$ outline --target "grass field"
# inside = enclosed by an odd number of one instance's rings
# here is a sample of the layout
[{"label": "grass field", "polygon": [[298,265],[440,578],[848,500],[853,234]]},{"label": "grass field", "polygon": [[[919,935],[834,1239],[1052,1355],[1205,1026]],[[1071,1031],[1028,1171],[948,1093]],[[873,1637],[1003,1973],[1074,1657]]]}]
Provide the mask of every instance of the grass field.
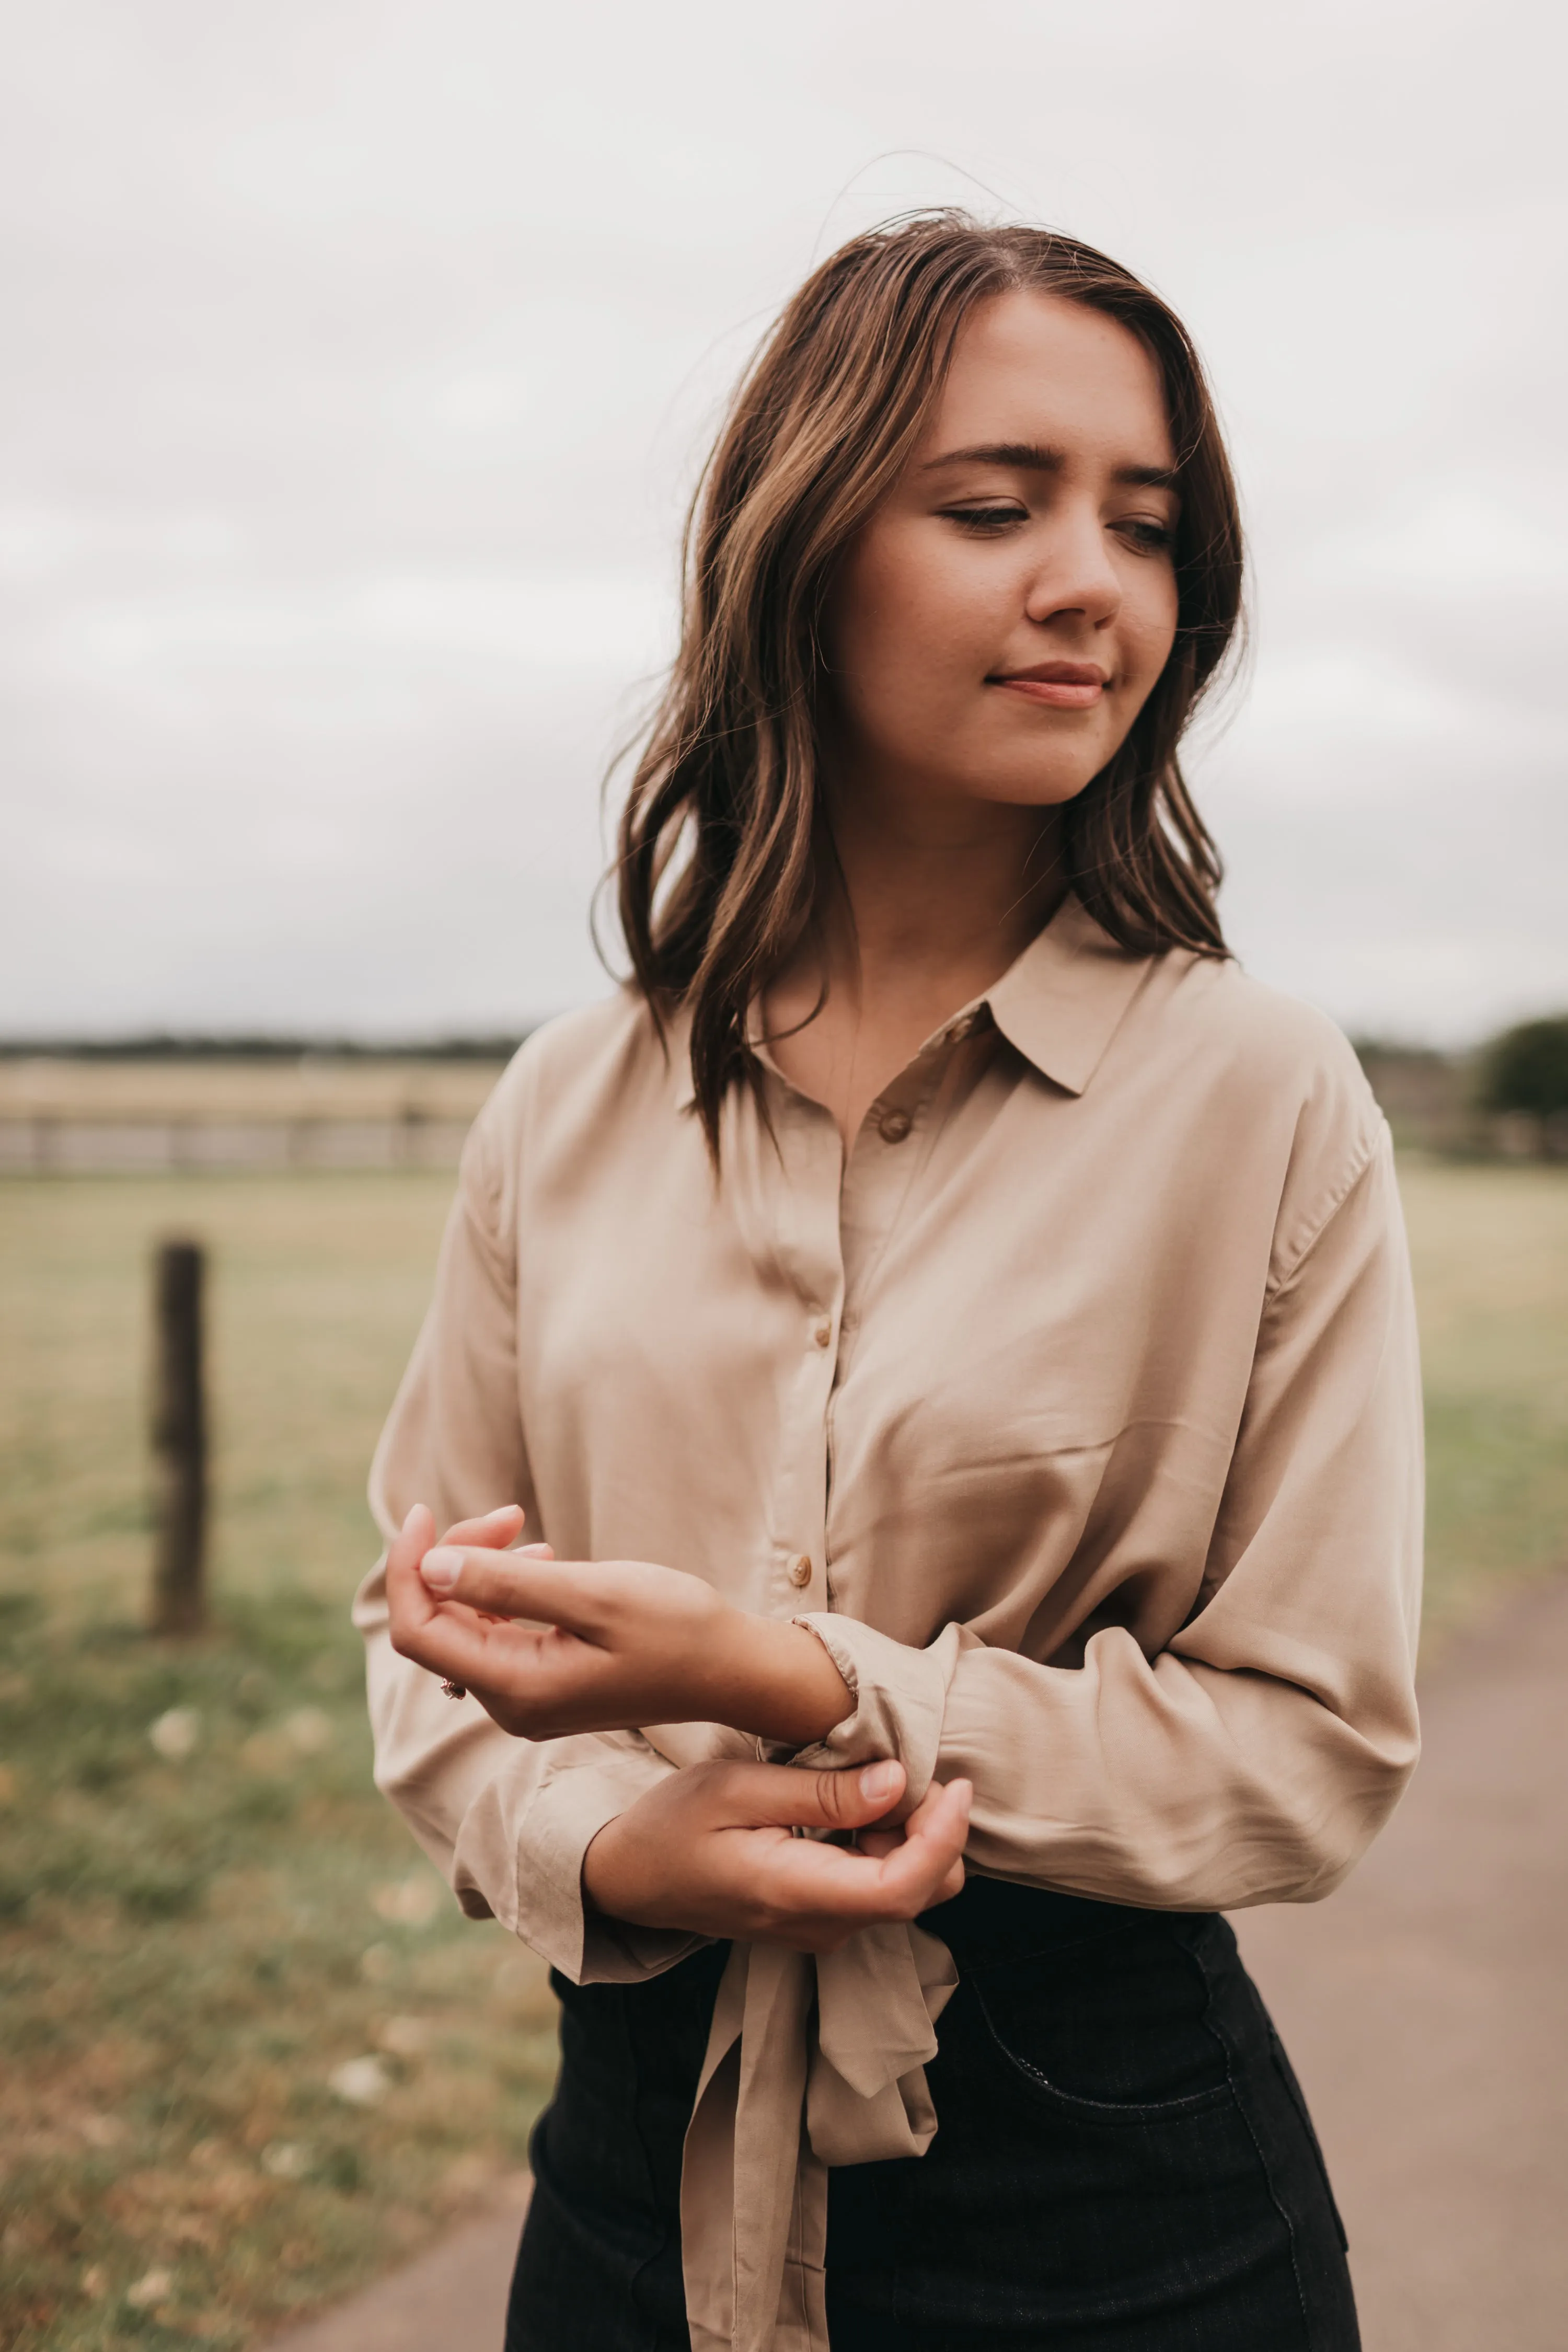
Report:
[{"label": "grass field", "polygon": [[[415,1175],[17,1181],[0,1185],[0,1285],[6,1343],[0,1381],[0,2341],[13,2352],[105,2352],[108,2347],[239,2346],[415,2245],[497,2175],[516,2167],[554,2061],[551,2002],[538,1966],[494,1927],[464,1922],[370,1786],[356,1643],[344,1620],[348,1594],[374,1547],[362,1497],[368,1453],[421,1313],[449,1179]],[[1568,1559],[1568,1172],[1411,1163],[1405,1176],[1428,1362],[1432,1623],[1440,1633],[1512,1580]],[[144,1638],[143,1363],[148,1248],[176,1232],[199,1233],[212,1247],[218,1629],[184,1650]]]},{"label": "grass field", "polygon": [[1429,1643],[1439,1641],[1510,1580],[1568,1564],[1568,1169],[1410,1161],[1401,1173],[1421,1322],[1428,1444],[1427,1626]]}]

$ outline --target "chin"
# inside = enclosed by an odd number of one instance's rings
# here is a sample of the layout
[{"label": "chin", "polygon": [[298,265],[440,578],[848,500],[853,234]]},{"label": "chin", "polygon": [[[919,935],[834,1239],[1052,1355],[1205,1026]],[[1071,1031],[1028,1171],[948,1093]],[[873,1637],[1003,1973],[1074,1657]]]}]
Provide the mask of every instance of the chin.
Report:
[{"label": "chin", "polygon": [[976,797],[1023,805],[1056,806],[1078,798],[1114,755],[1119,745],[1104,741],[1098,730],[1093,740],[1066,738],[991,747],[991,757],[977,759],[967,771],[967,790]]},{"label": "chin", "polygon": [[1041,775],[1037,768],[1031,773],[967,780],[963,797],[993,804],[1046,809],[1066,805],[1085,791],[1100,769]]}]

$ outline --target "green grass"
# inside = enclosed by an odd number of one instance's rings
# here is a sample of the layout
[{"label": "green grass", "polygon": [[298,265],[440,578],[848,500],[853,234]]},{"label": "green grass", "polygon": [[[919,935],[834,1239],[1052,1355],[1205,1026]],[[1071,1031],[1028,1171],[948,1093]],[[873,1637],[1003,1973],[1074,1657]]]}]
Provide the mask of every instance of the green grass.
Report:
[{"label": "green grass", "polygon": [[[410,1176],[59,1181],[0,1184],[0,2342],[17,2352],[87,2352],[203,2344],[237,2348],[406,2252],[521,2158],[554,2061],[552,2008],[541,1968],[494,1927],[465,1922],[370,1784],[357,1643],[345,1621],[348,1595],[375,1546],[363,1498],[366,1461],[426,1300],[449,1179]],[[1410,1162],[1404,1172],[1426,1353],[1431,1454],[1431,1625],[1447,1631],[1519,1578],[1568,1561],[1568,1171]],[[217,1625],[195,1644],[145,1637],[144,1366],[148,1253],[156,1237],[188,1230],[211,1245]]]},{"label": "green grass", "polygon": [[[418,1323],[450,1179],[115,1180],[0,1186],[0,1276],[7,1341],[0,1392],[5,1468],[0,1510],[0,2337],[15,2352],[205,2344],[236,2347],[405,2252],[500,2176],[518,2168],[554,2064],[553,2008],[541,1966],[494,1927],[467,1922],[371,1785],[358,1641],[345,1621],[348,1594],[376,1548],[363,1496],[367,1455]],[[147,1252],[157,1234],[187,1229],[213,1247],[216,1627],[195,1644],[158,1643],[141,1633],[147,1575],[142,1401]],[[150,1735],[172,1717],[190,1752],[164,1756]],[[375,2094],[360,2105],[331,2085],[337,2069],[368,2059],[346,2084]]]}]

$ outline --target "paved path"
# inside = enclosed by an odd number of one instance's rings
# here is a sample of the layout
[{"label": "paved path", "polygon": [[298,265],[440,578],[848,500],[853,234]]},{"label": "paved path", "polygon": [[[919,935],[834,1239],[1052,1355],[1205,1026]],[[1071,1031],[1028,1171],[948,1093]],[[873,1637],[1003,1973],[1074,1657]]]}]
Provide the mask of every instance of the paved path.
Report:
[{"label": "paved path", "polygon": [[[1426,1758],[1409,1797],[1363,1865],[1327,1905],[1251,1912],[1236,1922],[1248,1960],[1273,2009],[1314,2109],[1349,2231],[1367,2352],[1564,2352],[1568,2346],[1568,1578],[1521,1598],[1451,1651],[1425,1687]],[[274,2343],[268,2352],[496,2352],[522,2201],[520,2197],[334,2313]]]}]

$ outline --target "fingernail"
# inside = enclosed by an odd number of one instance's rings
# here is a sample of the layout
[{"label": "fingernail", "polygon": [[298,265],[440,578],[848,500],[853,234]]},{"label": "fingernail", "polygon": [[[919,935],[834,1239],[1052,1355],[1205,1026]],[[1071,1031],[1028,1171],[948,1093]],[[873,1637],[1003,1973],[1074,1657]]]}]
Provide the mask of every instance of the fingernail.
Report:
[{"label": "fingernail", "polygon": [[518,1557],[547,1558],[552,1556],[551,1546],[542,1542],[516,1548]]},{"label": "fingernail", "polygon": [[883,1760],[866,1768],[860,1775],[860,1790],[866,1801],[874,1802],[890,1799],[899,1788],[900,1769],[894,1762]]},{"label": "fingernail", "polygon": [[426,1554],[421,1565],[421,1573],[426,1584],[438,1591],[448,1591],[457,1584],[462,1565],[462,1553],[455,1549],[436,1548]]},{"label": "fingernail", "polygon": [[421,1507],[420,1504],[416,1503],[410,1507],[402,1525],[401,1533],[407,1534],[412,1527],[416,1516]]}]

